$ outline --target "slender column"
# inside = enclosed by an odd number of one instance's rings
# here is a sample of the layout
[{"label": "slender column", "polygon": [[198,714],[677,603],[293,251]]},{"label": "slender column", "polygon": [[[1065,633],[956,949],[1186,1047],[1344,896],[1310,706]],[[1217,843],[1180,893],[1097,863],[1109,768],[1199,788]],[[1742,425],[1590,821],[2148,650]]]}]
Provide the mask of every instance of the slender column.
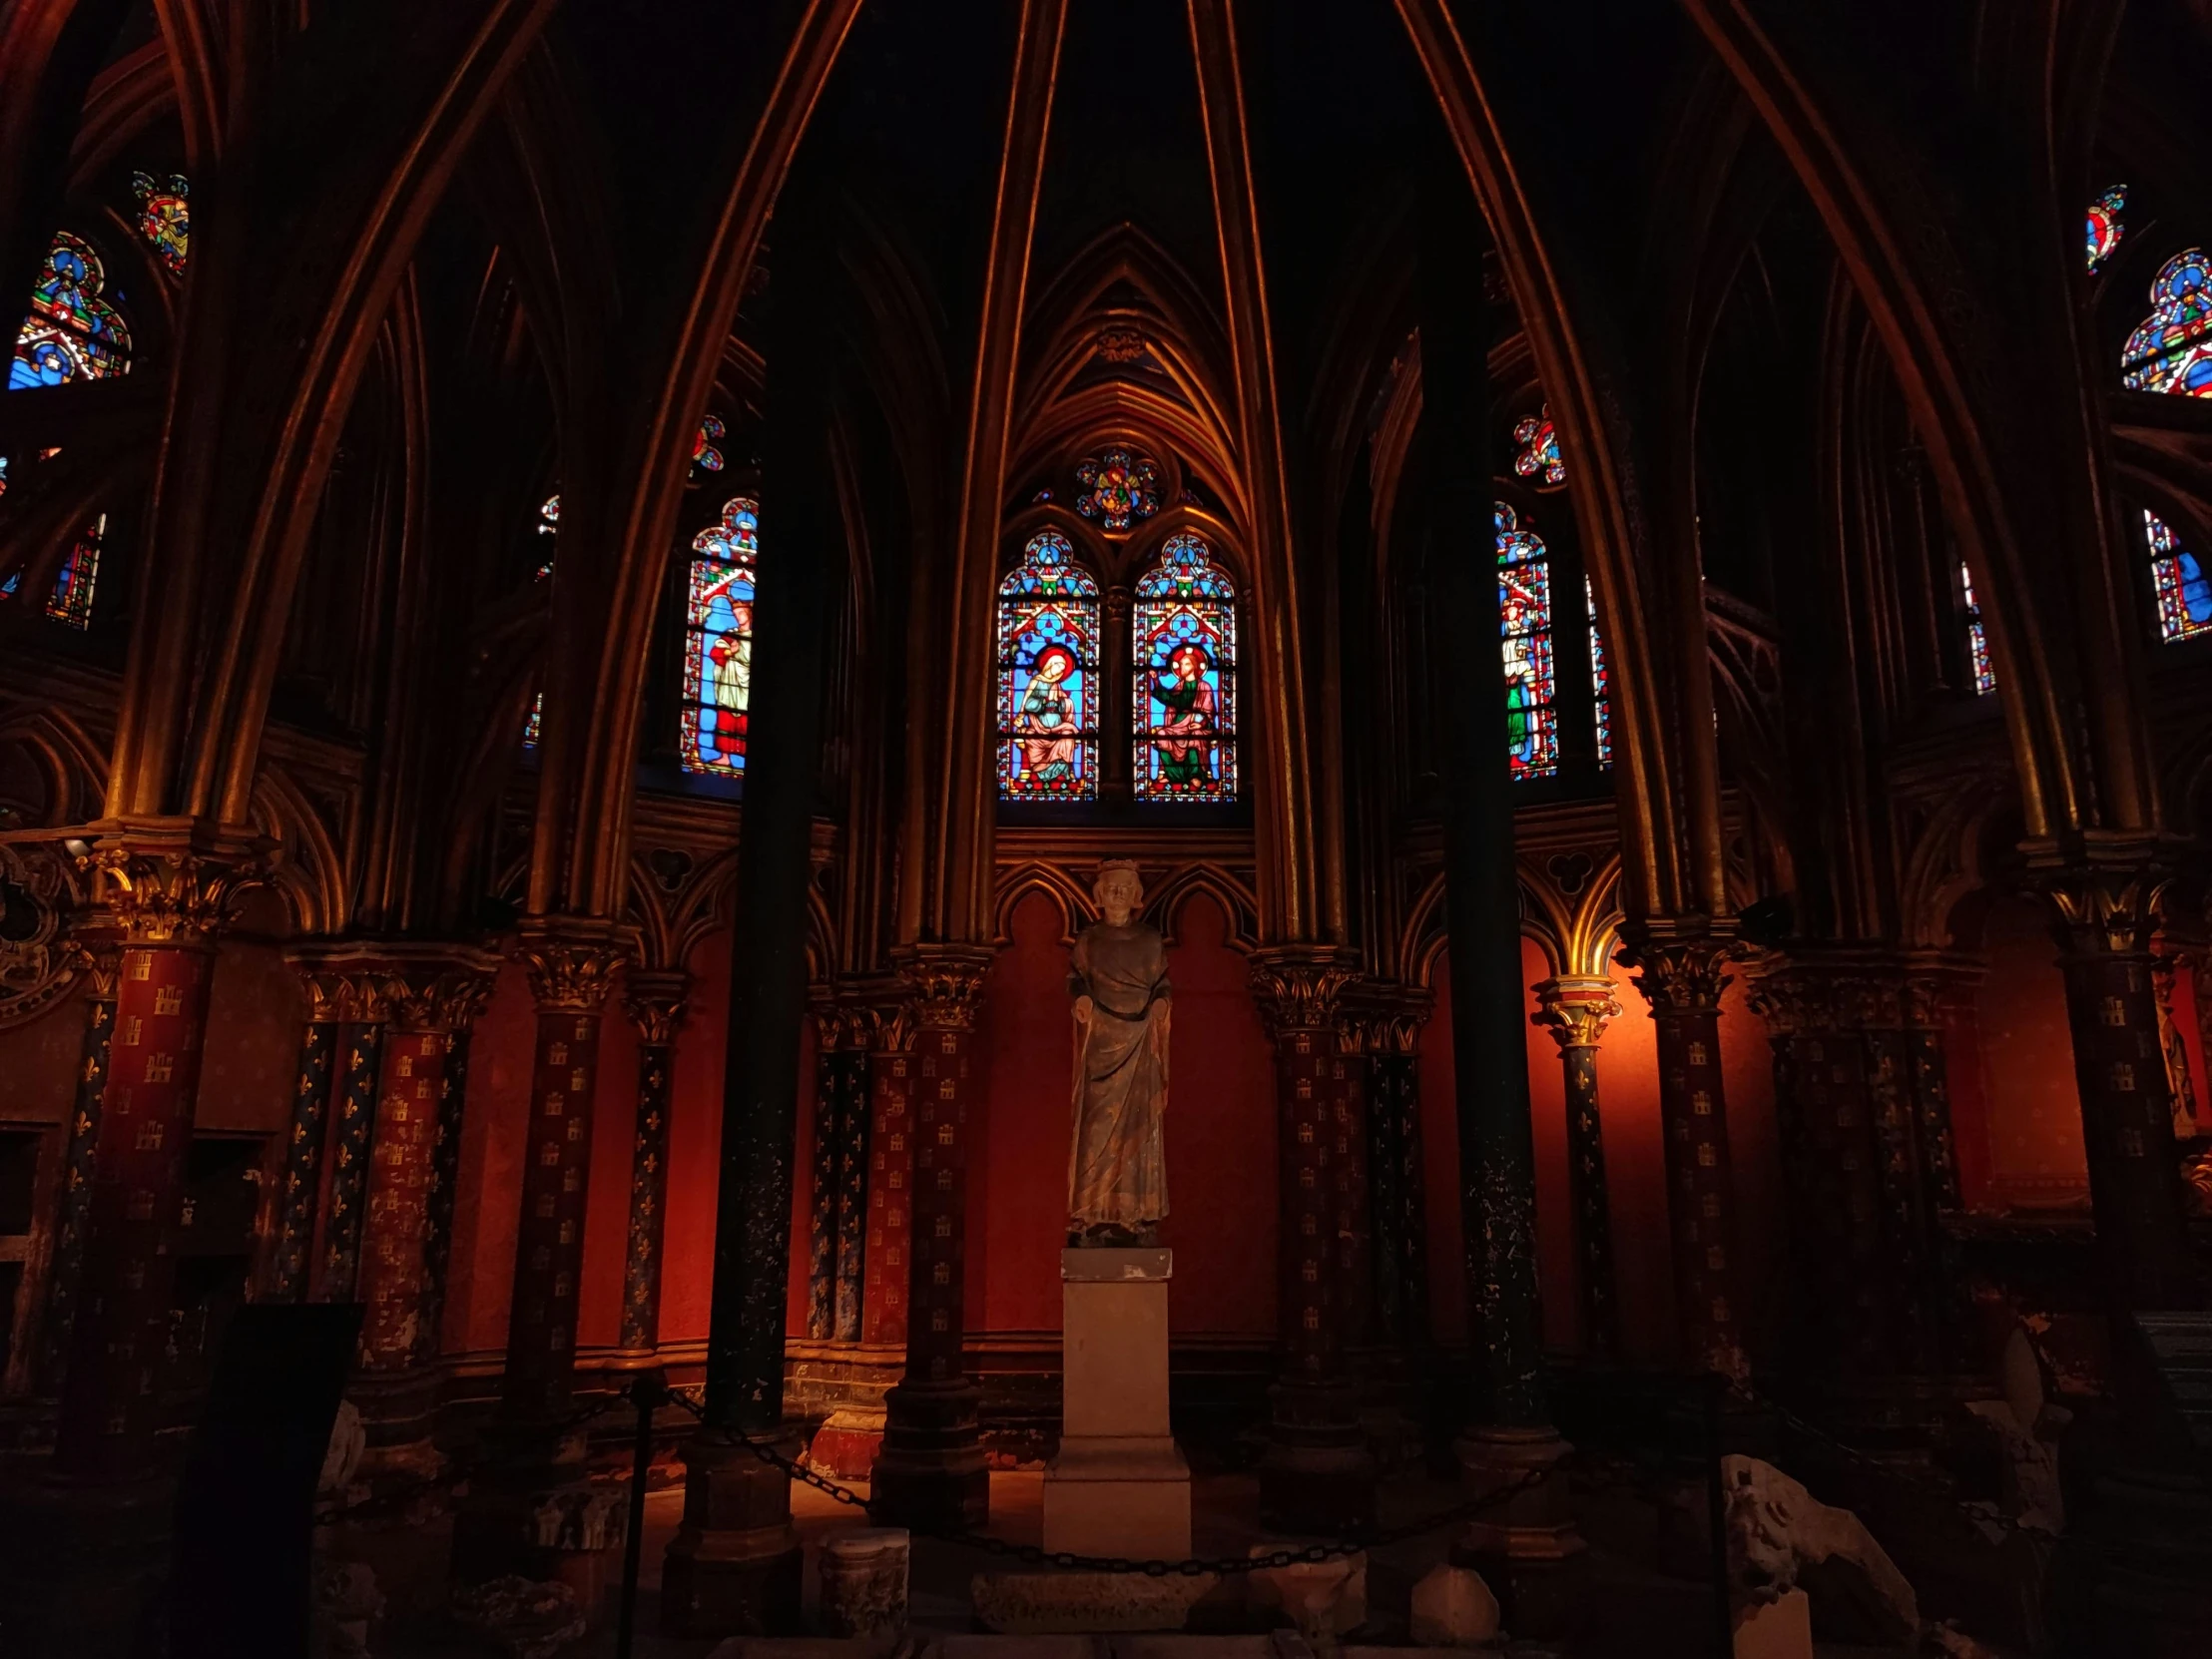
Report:
[{"label": "slender column", "polygon": [[873,1028],[868,1056],[870,1139],[866,1196],[865,1270],[861,1305],[861,1341],[864,1347],[891,1347],[903,1352],[907,1339],[907,1288],[912,1209],[914,1067],[911,1051],[917,1033],[911,1008],[892,1008]]},{"label": "slender column", "polygon": [[1375,998],[1363,1026],[1369,1069],[1368,1105],[1370,1201],[1373,1235],[1374,1340],[1402,1352],[1426,1348],[1429,1336],[1426,1276],[1426,1238],[1419,1124],[1418,1038],[1431,1010],[1427,994],[1398,988],[1394,994]]},{"label": "slender column", "polygon": [[846,1020],[836,1006],[818,1006],[815,1010],[816,1045],[815,1098],[810,1215],[807,1338],[819,1342],[834,1340],[837,1248],[837,1200],[846,1100],[848,1058],[844,1043]]},{"label": "slender column", "polygon": [[524,926],[518,949],[529,975],[538,1013],[502,1410],[509,1422],[533,1424],[567,1410],[573,1378],[577,1288],[581,1268],[599,1040],[606,1000],[624,949],[612,925],[570,917],[534,918]]},{"label": "slender column", "polygon": [[1420,275],[1421,418],[1430,471],[1425,578],[1432,597],[1430,659],[1436,679],[1436,766],[1440,778],[1460,1189],[1472,1364],[1457,1454],[1470,1496],[1514,1488],[1468,1527],[1453,1548],[1499,1588],[1510,1627],[1530,1635],[1554,1634],[1569,1622],[1572,1596],[1564,1569],[1585,1547],[1572,1522],[1565,1483],[1549,1473],[1568,1449],[1553,1427],[1544,1385],[1534,1218],[1535,1172],[1527,1073],[1513,798],[1504,703],[1468,695],[1459,619],[1496,615],[1499,602],[1492,536],[1494,463],[1487,352],[1496,316],[1483,297],[1483,239],[1463,175],[1438,164],[1425,181]]},{"label": "slender column", "polygon": [[[1130,647],[1134,599],[1133,589],[1128,584],[1112,583],[1103,590],[1101,610],[1104,645],[1100,661],[1101,691],[1100,707],[1107,711],[1126,711],[1132,707],[1134,692]],[[1101,740],[1099,802],[1106,807],[1127,807],[1134,801],[1133,757],[1129,743]],[[1104,719],[1103,732],[1117,731],[1116,716],[1110,712]]]},{"label": "slender column", "polygon": [[992,952],[982,947],[927,943],[900,947],[893,959],[914,993],[916,1026],[910,1072],[911,1166],[905,1373],[887,1394],[884,1438],[873,1468],[874,1515],[896,1524],[939,1527],[980,1527],[988,1522],[988,1475],[979,1438],[977,1390],[963,1373],[966,1126],[981,1078],[971,1072],[969,1050]]},{"label": "slender column", "polygon": [[445,1307],[472,1034],[472,1022],[453,1031],[447,1056],[444,1096],[440,1104],[430,1164],[430,1183],[426,1207],[425,1274],[420,1356],[427,1361],[439,1352]]},{"label": "slender column", "polygon": [[2160,872],[2148,844],[2112,835],[2069,859],[2031,845],[2029,861],[2052,911],[2066,990],[2097,1238],[2110,1312],[2118,1319],[2133,1310],[2193,1308],[2200,1290],[2189,1256],[2168,1078],[2159,1035],[2151,949]]},{"label": "slender column", "polygon": [[318,1257],[311,1295],[318,1302],[349,1302],[357,1299],[359,1263],[387,1006],[380,981],[371,975],[362,977],[352,1015],[339,1025],[333,1060],[333,1107],[326,1140]]},{"label": "slender column", "polygon": [[1570,1207],[1573,1213],[1584,1338],[1591,1357],[1617,1361],[1621,1350],[1597,1071],[1598,1048],[1605,1027],[1622,1012],[1608,978],[1560,975],[1534,986],[1540,1009],[1531,1021],[1552,1034],[1560,1049],[1565,1098]]},{"label": "slender column", "polygon": [[838,1342],[857,1343],[861,1337],[864,1279],[870,1103],[868,1034],[871,1021],[849,1015],[840,1022],[845,1038],[837,1050],[838,1137],[836,1146],[834,1240],[835,1276],[831,1307],[831,1338]]},{"label": "slender column", "polygon": [[303,1300],[309,1283],[322,1186],[334,1057],[338,1046],[340,1021],[332,977],[296,960],[309,1003],[292,1085],[281,1182],[276,1198],[276,1237],[266,1299],[278,1303]]},{"label": "slender column", "polygon": [[1749,1379],[1741,1337],[1741,1300],[1736,1291],[1735,1216],[1719,1038],[1719,998],[1728,981],[1720,968],[1730,943],[1690,924],[1674,930],[1654,921],[1640,927],[1626,947],[1657,1026],[1661,1115],[1678,1313],[1686,1362],[1693,1371],[1719,1374],[1739,1383]]},{"label": "slender column", "polygon": [[1270,1444],[1260,1469],[1263,1522],[1286,1529],[1332,1531],[1363,1524],[1374,1514],[1374,1466],[1361,1428],[1357,1388],[1346,1361],[1348,1310],[1339,1235],[1339,1136],[1349,1127],[1348,1068],[1338,1041],[1339,999],[1358,971],[1348,959],[1326,945],[1256,951],[1249,964],[1253,993],[1274,1044],[1278,1101],[1279,1207],[1279,1320],[1286,1367],[1271,1392]]},{"label": "slender column", "polygon": [[76,1313],[96,1172],[95,1155],[110,1060],[118,992],[119,950],[104,936],[88,942],[92,961],[87,973],[86,1022],[60,1186],[52,1267],[41,1337],[40,1391],[54,1394],[64,1386],[71,1332]]},{"label": "slender column", "polygon": [[624,1365],[650,1365],[656,1356],[663,1252],[674,1041],[685,1014],[689,975],[680,970],[634,971],[625,977],[623,1007],[641,1034],[621,1337]]},{"label": "slender column", "polygon": [[60,1404],[54,1466],[68,1476],[124,1480],[151,1470],[160,1423],[161,1378],[175,1278],[174,1236],[204,1051],[215,936],[250,857],[245,842],[208,845],[157,831],[122,833],[103,840],[90,858],[123,936],[113,1038],[93,1152],[94,1178],[67,1378]]}]

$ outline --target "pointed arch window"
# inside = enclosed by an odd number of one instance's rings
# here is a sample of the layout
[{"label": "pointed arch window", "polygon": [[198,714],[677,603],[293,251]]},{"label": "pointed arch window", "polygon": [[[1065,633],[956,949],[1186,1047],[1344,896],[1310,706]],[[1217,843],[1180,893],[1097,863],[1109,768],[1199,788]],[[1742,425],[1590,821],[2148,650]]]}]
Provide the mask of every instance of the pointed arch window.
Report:
[{"label": "pointed arch window", "polygon": [[1002,582],[998,590],[996,700],[999,795],[1008,802],[1089,802],[1097,795],[1099,606],[1096,580],[1073,561],[1073,547],[1062,533],[1047,529],[1029,539],[1021,562]]},{"label": "pointed arch window", "polygon": [[153,249],[172,277],[183,276],[189,253],[190,222],[189,209],[190,184],[184,175],[172,174],[162,181],[144,172],[134,172],[131,183],[138,206],[135,223],[139,234]]},{"label": "pointed arch window", "polygon": [[682,766],[689,772],[730,777],[742,776],[746,764],[759,522],[757,501],[738,496],[725,503],[719,522],[694,538],[688,595],[684,683],[684,723],[680,744]]},{"label": "pointed arch window", "polygon": [[1504,672],[1510,769],[1515,779],[1553,776],[1559,765],[1549,552],[1539,536],[1520,526],[1515,509],[1500,501],[1494,507],[1501,645]]},{"label": "pointed arch window", "polygon": [[16,341],[9,379],[10,389],[34,388],[123,374],[129,370],[131,346],[127,324],[104,295],[107,277],[99,254],[84,240],[65,232],[56,235],[32,294],[30,308]]},{"label": "pointed arch window", "polygon": [[2198,555],[2181,544],[2174,531],[2154,514],[2145,509],[2144,517],[2162,640],[2168,644],[2212,633],[2212,581]]},{"label": "pointed arch window", "polygon": [[2212,259],[2201,249],[2189,249],[2168,260],[2155,276],[2151,289],[2152,311],[2128,338],[2122,353],[2122,382],[2131,389],[2191,396],[2212,396]]},{"label": "pointed arch window", "polygon": [[1969,666],[1976,696],[1990,695],[1996,688],[1996,680],[1985,628],[1969,568],[1962,560],[1959,566],[1960,593],[1965,624]]},{"label": "pointed arch window", "polygon": [[2108,189],[2088,205],[2085,226],[2085,254],[2087,271],[2095,274],[2116,249],[2124,234],[2123,214],[2128,188],[2123,184]]},{"label": "pointed arch window", "polygon": [[1199,536],[1185,531],[1169,537],[1156,564],[1137,582],[1134,611],[1134,789],[1139,801],[1230,803],[1237,795],[1236,710],[1237,647],[1234,587]]},{"label": "pointed arch window", "polygon": [[1613,759],[1610,728],[1610,694],[1609,671],[1590,578],[1586,573],[1583,582],[1587,615],[1596,758],[1599,768],[1611,767]]}]

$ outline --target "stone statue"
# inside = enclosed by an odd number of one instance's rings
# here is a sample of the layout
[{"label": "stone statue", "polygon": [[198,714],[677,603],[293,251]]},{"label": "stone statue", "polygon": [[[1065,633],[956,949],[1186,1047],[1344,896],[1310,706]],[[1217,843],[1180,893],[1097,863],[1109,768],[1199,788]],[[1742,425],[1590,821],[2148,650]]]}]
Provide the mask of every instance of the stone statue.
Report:
[{"label": "stone statue", "polygon": [[1069,986],[1074,1002],[1076,1045],[1069,1189],[1069,1243],[1090,1248],[1156,1245],[1158,1224],[1168,1213],[1162,1124],[1167,1095],[1171,996],[1163,939],[1158,930],[1136,918],[1144,893],[1134,864],[1124,859],[1104,863],[1093,889],[1105,918],[1081,932],[1073,945]]}]

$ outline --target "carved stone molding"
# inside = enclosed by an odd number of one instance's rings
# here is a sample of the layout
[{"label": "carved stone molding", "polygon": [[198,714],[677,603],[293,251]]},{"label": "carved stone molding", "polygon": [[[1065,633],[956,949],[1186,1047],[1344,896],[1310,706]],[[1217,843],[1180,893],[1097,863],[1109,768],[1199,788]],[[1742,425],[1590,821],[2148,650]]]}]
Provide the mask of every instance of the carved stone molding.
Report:
[{"label": "carved stone molding", "polygon": [[625,975],[622,1003],[626,1014],[637,1028],[643,1043],[650,1046],[671,1046],[687,1010],[690,975],[681,969],[669,970],[633,970]]},{"label": "carved stone molding", "polygon": [[1329,946],[1293,945],[1258,950],[1249,957],[1248,972],[1253,997],[1270,1035],[1278,1040],[1292,1033],[1331,1030],[1337,1025],[1341,998],[1360,977],[1359,967],[1350,954]]},{"label": "carved stone molding", "polygon": [[596,1012],[604,1008],[617,970],[634,954],[630,931],[609,921],[571,916],[528,917],[521,925],[514,953],[528,973],[538,1011]]},{"label": "carved stone molding", "polygon": [[952,944],[911,944],[893,949],[892,960],[900,976],[913,990],[915,1018],[922,1029],[971,1030],[980,1009],[982,985],[995,953],[987,947]]},{"label": "carved stone molding", "polygon": [[1433,994],[1419,987],[1368,980],[1347,989],[1339,1005],[1340,1040],[1348,1052],[1362,1052],[1372,1055],[1410,1055],[1417,1051],[1421,1032],[1434,1010]]},{"label": "carved stone molding", "polygon": [[62,998],[93,965],[94,953],[86,939],[68,925],[77,896],[71,863],[60,853],[47,847],[0,844],[0,1028],[30,1020]]},{"label": "carved stone molding", "polygon": [[128,943],[206,948],[226,924],[242,891],[263,881],[267,842],[245,830],[211,831],[197,824],[124,822],[100,826],[101,839],[76,857],[80,867],[91,873],[94,901],[102,903]]},{"label": "carved stone molding", "polygon": [[2054,933],[2061,950],[2070,956],[2148,955],[2159,924],[2158,904],[2172,872],[2160,846],[2152,837],[2137,835],[2102,835],[2085,839],[2081,846],[2062,850],[2053,843],[2031,843],[2026,849],[2031,882],[2050,907]]},{"label": "carved stone molding", "polygon": [[1660,931],[1656,924],[1649,924],[1635,936],[1626,938],[1619,958],[1635,970],[1637,987],[1650,1004],[1655,1015],[1717,1010],[1723,989],[1732,981],[1723,970],[1724,963],[1741,952],[1741,944],[1729,938],[1704,931]]},{"label": "carved stone molding", "polygon": [[1609,978],[1582,976],[1560,976],[1540,982],[1533,988],[1539,1000],[1539,1011],[1531,1017],[1531,1023],[1549,1032],[1562,1049],[1598,1047],[1606,1026],[1623,1012]]},{"label": "carved stone molding", "polygon": [[501,960],[495,951],[458,943],[366,939],[301,941],[286,951],[286,958],[299,975],[309,1001],[308,1022],[390,1023],[411,1031],[454,1031],[468,1028],[487,1003]]}]

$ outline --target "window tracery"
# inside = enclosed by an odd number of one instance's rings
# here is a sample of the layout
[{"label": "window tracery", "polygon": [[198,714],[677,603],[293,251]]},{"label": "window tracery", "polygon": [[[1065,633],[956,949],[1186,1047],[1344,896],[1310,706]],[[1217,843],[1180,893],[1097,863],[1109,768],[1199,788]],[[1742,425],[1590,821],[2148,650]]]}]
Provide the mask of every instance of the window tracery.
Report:
[{"label": "window tracery", "polygon": [[688,772],[731,777],[742,776],[746,764],[753,643],[753,617],[758,551],[758,502],[737,496],[726,503],[718,523],[696,536],[689,580],[684,680],[684,722],[680,745],[682,767]]},{"label": "window tracery", "polygon": [[1047,528],[1029,539],[1022,560],[999,586],[997,628],[997,770],[1001,800],[1068,802],[1094,800],[1097,789],[1098,698],[1097,691],[1099,612],[1096,580],[1073,561],[1073,547],[1062,533]]},{"label": "window tracery", "polygon": [[2212,396],[2212,261],[2202,249],[2188,249],[2165,262],[2151,286],[2152,311],[2129,336],[2122,353],[2122,381],[2128,388],[2175,395]]},{"label": "window tracery", "polygon": [[189,253],[189,181],[184,175],[172,174],[160,182],[146,172],[133,172],[131,183],[138,206],[135,224],[139,235],[152,247],[173,278],[183,276]]},{"label": "window tracery", "polygon": [[1234,587],[1199,536],[1183,531],[1168,538],[1156,563],[1137,584],[1134,617],[1135,795],[1141,801],[1229,803],[1237,798],[1235,691],[1237,653]]},{"label": "window tracery", "polygon": [[2152,572],[2162,641],[2172,643],[2212,633],[2212,583],[2198,554],[2182,545],[2171,528],[2147,509],[2143,513],[2152,563]]},{"label": "window tracery", "polygon": [[104,294],[107,275],[98,253],[82,239],[64,231],[56,235],[31,297],[30,310],[19,333],[10,370],[9,389],[26,389],[128,373],[131,347],[128,327]]},{"label": "window tracery", "polygon": [[2105,191],[2088,205],[2085,227],[2085,250],[2087,271],[2095,273],[2116,249],[2125,232],[2121,216],[2125,206],[2127,189],[2123,183]]},{"label": "window tracery", "polygon": [[1566,471],[1559,447],[1555,425],[1546,403],[1539,414],[1524,417],[1514,427],[1512,437],[1518,451],[1513,464],[1516,475],[1536,480],[1540,485],[1551,486],[1565,483]]},{"label": "window tracery", "polygon": [[1159,506],[1157,466],[1151,459],[1116,446],[1078,465],[1076,476],[1085,489],[1075,504],[1080,515],[1098,520],[1105,530],[1118,534],[1130,530],[1133,520],[1153,517]]}]

